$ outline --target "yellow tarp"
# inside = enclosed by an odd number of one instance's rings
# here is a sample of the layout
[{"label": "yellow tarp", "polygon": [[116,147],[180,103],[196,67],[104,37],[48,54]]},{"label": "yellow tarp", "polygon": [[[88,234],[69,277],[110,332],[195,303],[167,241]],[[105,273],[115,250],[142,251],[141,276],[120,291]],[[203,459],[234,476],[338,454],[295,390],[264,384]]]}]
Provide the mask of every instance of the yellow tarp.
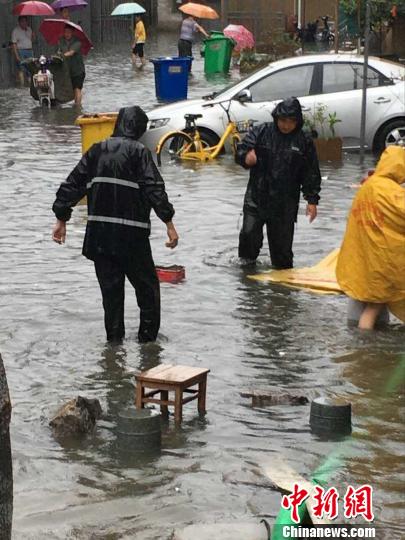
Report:
[{"label": "yellow tarp", "polygon": [[405,189],[399,185],[405,181],[405,149],[397,146],[391,146],[384,151],[373,175],[364,183],[355,196],[349,216],[345,235],[337,263],[336,272],[338,282],[344,292],[352,298],[365,302],[387,304],[391,312],[405,323]]},{"label": "yellow tarp", "polygon": [[337,282],[335,271],[339,249],[335,249],[326,257],[313,267],[308,267],[299,269],[279,270],[275,270],[259,274],[247,276],[255,281],[279,283],[296,288],[304,288],[319,294],[338,294],[343,292]]}]

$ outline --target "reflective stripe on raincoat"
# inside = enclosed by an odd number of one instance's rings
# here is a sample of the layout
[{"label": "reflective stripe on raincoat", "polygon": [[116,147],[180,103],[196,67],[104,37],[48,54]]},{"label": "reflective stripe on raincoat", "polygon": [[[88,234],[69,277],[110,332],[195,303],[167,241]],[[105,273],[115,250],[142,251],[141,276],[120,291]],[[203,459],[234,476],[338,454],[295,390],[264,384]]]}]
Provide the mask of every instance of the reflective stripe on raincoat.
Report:
[{"label": "reflective stripe on raincoat", "polygon": [[354,299],[366,302],[387,304],[391,312],[405,322],[405,189],[399,185],[405,181],[405,149],[397,146],[391,146],[384,151],[373,175],[362,185],[353,201],[342,246],[337,265],[336,272],[338,282],[344,292]]}]

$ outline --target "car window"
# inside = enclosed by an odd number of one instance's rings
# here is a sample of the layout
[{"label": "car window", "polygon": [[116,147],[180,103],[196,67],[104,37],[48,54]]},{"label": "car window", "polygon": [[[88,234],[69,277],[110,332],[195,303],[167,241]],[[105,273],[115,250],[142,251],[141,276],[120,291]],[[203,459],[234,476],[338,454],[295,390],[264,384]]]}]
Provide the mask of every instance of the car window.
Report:
[{"label": "car window", "polygon": [[[331,93],[355,90],[362,89],[363,83],[363,65],[354,63],[340,64],[324,64],[323,73],[323,93]],[[368,68],[367,77],[367,84],[368,88],[381,86],[386,84],[384,76],[371,68]]]},{"label": "car window", "polygon": [[302,65],[273,73],[253,84],[249,88],[252,95],[252,101],[256,102],[280,100],[288,98],[292,96],[297,97],[303,97],[310,94],[312,78],[314,69],[314,65]]}]

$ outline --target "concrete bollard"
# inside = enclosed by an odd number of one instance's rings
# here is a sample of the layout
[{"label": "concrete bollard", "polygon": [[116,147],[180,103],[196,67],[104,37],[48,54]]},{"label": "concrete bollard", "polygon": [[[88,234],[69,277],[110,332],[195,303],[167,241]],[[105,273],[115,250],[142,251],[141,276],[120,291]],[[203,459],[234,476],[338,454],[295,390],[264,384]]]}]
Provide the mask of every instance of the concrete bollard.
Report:
[{"label": "concrete bollard", "polygon": [[9,393],[5,369],[2,358],[0,353],[0,536],[1,540],[10,540],[12,527],[13,499],[13,485],[12,462],[9,429],[12,408]]},{"label": "concrete bollard", "polygon": [[118,417],[117,426],[117,445],[120,452],[128,453],[139,452],[155,452],[161,449],[161,415],[158,411],[151,409],[140,409],[130,408],[121,412]]},{"label": "concrete bollard", "polygon": [[334,437],[349,435],[352,429],[351,422],[351,403],[334,398],[320,397],[311,402],[310,421],[311,430],[316,434],[321,436]]}]

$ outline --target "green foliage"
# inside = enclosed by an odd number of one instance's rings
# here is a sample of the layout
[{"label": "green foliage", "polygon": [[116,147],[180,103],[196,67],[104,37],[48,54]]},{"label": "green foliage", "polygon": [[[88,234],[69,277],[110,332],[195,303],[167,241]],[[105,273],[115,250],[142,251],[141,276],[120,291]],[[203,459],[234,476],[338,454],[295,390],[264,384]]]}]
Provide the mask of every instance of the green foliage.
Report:
[{"label": "green foliage", "polygon": [[340,5],[348,15],[353,15],[356,11],[357,13],[357,0],[340,0]]},{"label": "green foliage", "polygon": [[[369,0],[371,5],[371,20],[372,24],[377,25],[387,21],[392,21],[391,11],[394,5],[396,5],[398,9],[398,13],[405,13],[405,0]],[[340,0],[340,4],[346,13],[350,15],[357,13],[357,0]],[[362,26],[364,26],[366,0],[361,0],[361,14]]]},{"label": "green foliage", "polygon": [[266,33],[265,33],[261,40],[256,44],[256,51],[259,53],[265,53],[270,55],[273,61],[283,58],[292,57],[300,46],[289,34],[281,30],[275,29]]},{"label": "green foliage", "polygon": [[316,104],[313,112],[304,114],[304,126],[310,131],[316,130],[322,139],[332,138],[336,137],[335,125],[341,121],[337,116],[337,112],[329,113],[326,105],[320,103]]},{"label": "green foliage", "polygon": [[256,51],[243,49],[240,54],[240,69],[241,73],[249,73],[267,65],[271,62],[280,59],[294,56],[299,46],[296,41],[291,38],[288,33],[280,30],[274,30],[266,33],[262,38],[262,40],[256,43]]},{"label": "green foliage", "polygon": [[331,131],[332,135],[332,137],[336,137],[335,126],[335,124],[341,122],[341,120],[337,118],[337,114],[336,111],[333,113],[328,113],[328,117],[327,119],[330,131]]}]

